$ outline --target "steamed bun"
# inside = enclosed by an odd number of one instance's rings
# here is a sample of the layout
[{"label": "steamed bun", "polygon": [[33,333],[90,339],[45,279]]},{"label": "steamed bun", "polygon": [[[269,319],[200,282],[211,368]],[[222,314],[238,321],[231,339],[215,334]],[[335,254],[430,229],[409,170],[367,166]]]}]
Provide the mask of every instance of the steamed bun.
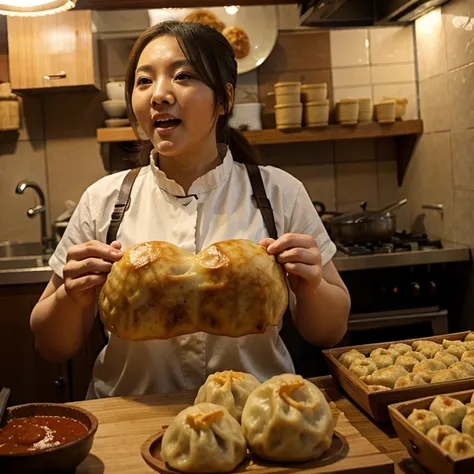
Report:
[{"label": "steamed bun", "polygon": [[167,429],[163,437],[161,453],[163,459],[168,465],[177,470],[190,473],[211,472],[229,472],[235,469],[246,457],[247,449],[247,444],[240,425],[222,406],[206,403],[201,403],[187,408],[180,412],[174,419]]},{"label": "steamed bun", "polygon": [[460,401],[454,398],[448,396],[438,395],[434,399],[429,408],[431,412],[435,413],[438,417],[442,424],[451,426],[457,429],[460,428],[462,420],[466,414],[467,410],[466,406]]},{"label": "steamed bun", "polygon": [[407,417],[408,422],[412,424],[416,429],[420,431],[424,434],[426,434],[434,427],[440,425],[440,422],[436,414],[430,411],[423,409],[414,409],[412,413]]},{"label": "steamed bun", "polygon": [[430,429],[427,434],[428,438],[437,444],[441,444],[445,437],[454,434],[460,434],[458,430],[457,430],[451,426],[447,425],[439,425]]},{"label": "steamed bun", "polygon": [[211,403],[225,407],[236,420],[240,423],[243,408],[250,394],[260,383],[253,375],[246,373],[230,371],[223,371],[209,375],[206,381],[200,388],[194,403]]},{"label": "steamed bun", "polygon": [[471,412],[464,417],[462,421],[461,428],[462,426],[462,433],[469,435],[474,438],[474,413]]},{"label": "steamed bun", "polygon": [[470,457],[474,456],[474,440],[471,436],[464,434],[455,434],[445,437],[440,446],[451,454],[460,457]]},{"label": "steamed bun", "polygon": [[334,429],[334,424],[331,409],[322,392],[312,383],[295,374],[282,374],[271,378],[260,385],[250,394],[242,414],[242,428],[250,449],[254,453],[264,459],[283,462],[306,461],[320,457],[331,446]]}]

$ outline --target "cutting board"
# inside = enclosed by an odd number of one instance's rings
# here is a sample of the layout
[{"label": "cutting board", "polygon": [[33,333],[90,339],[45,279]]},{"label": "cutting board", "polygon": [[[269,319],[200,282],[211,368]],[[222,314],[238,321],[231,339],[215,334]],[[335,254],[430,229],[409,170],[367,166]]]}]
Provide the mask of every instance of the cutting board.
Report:
[{"label": "cutting board", "polygon": [[[157,395],[121,398],[117,397],[73,403],[75,405],[90,411],[98,418],[99,426],[92,449],[88,457],[76,470],[76,474],[143,474],[157,473],[146,464],[141,455],[140,448],[144,441],[162,429],[163,425],[168,425],[177,414],[193,402],[195,393],[191,392],[181,392],[173,395]],[[336,473],[392,474],[394,470],[393,462],[378,450],[352,426],[341,411],[337,420],[336,430],[345,437],[349,447],[348,456],[329,465],[306,470],[306,472],[315,474]],[[259,474],[271,474],[300,471],[299,470],[273,466],[259,470]]]}]

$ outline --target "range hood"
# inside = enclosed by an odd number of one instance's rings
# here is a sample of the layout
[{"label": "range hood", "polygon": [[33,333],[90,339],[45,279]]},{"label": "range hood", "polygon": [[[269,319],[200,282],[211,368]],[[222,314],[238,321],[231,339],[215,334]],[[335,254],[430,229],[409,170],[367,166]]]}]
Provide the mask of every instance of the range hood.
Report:
[{"label": "range hood", "polygon": [[450,0],[304,0],[300,3],[301,25],[317,27],[347,27],[370,26],[405,25],[410,23],[431,10],[449,1]]}]

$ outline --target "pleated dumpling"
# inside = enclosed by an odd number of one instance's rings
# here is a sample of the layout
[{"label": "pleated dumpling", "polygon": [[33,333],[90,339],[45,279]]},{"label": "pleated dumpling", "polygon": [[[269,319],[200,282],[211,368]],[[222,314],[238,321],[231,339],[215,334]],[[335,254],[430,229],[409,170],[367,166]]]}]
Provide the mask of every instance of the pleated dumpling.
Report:
[{"label": "pleated dumpling", "polygon": [[449,369],[452,373],[456,379],[460,379],[474,377],[474,367],[471,365],[465,362],[459,362],[450,366]]},{"label": "pleated dumpling", "polygon": [[201,403],[187,408],[180,412],[174,419],[167,429],[163,437],[161,453],[163,459],[168,465],[177,470],[190,473],[213,472],[229,472],[235,469],[246,457],[247,449],[246,441],[240,425],[229,413],[224,407],[208,403]]},{"label": "pleated dumpling", "polygon": [[470,332],[465,338],[464,340],[465,342],[468,341],[474,341],[474,332]]},{"label": "pleated dumpling", "polygon": [[392,349],[377,348],[370,353],[370,357],[376,364],[378,369],[386,368],[394,364],[395,361],[400,354]]},{"label": "pleated dumpling", "polygon": [[431,381],[429,382],[433,383],[437,383],[455,380],[455,378],[451,371],[448,369],[443,369],[443,370],[432,372]]},{"label": "pleated dumpling", "polygon": [[437,360],[433,359],[427,359],[415,365],[413,369],[413,373],[428,372],[432,372],[444,369],[447,369],[447,366],[441,362]]},{"label": "pleated dumpling", "polygon": [[423,355],[428,359],[432,359],[435,355],[435,354],[443,349],[442,345],[434,343],[430,344],[423,344],[418,347],[417,351],[419,352]]},{"label": "pleated dumpling", "polygon": [[434,360],[438,360],[445,364],[448,367],[453,364],[457,362],[459,362],[459,360],[457,357],[446,350],[442,350],[442,351],[437,352],[434,357]]},{"label": "pleated dumpling", "polygon": [[464,352],[462,355],[461,362],[467,363],[473,366],[474,366],[474,351],[472,350],[471,350]]},{"label": "pleated dumpling", "polygon": [[427,434],[428,438],[437,444],[441,444],[445,437],[455,434],[460,434],[460,432],[451,426],[447,425],[439,425],[430,429]]},{"label": "pleated dumpling", "polygon": [[471,411],[470,413],[466,414],[462,421],[461,427],[462,431],[462,433],[469,435],[474,438],[474,413]]},{"label": "pleated dumpling", "polygon": [[391,349],[399,353],[400,355],[404,355],[408,352],[412,351],[412,349],[410,345],[403,343],[394,343],[389,346],[389,349]]},{"label": "pleated dumpling", "polygon": [[448,425],[458,429],[461,427],[461,423],[467,411],[466,406],[460,401],[452,397],[441,395],[437,395],[429,407],[431,412],[435,413],[443,425]]},{"label": "pleated dumpling", "polygon": [[461,344],[452,344],[445,350],[449,353],[455,356],[460,360],[461,359],[463,354],[466,350],[465,346]]},{"label": "pleated dumpling", "polygon": [[399,365],[405,368],[408,372],[412,372],[412,371],[414,367],[418,362],[418,360],[413,357],[408,356],[404,355],[402,355],[397,358],[394,365]]},{"label": "pleated dumpling", "polygon": [[468,435],[464,434],[455,434],[447,436],[442,442],[440,446],[454,456],[463,457],[470,457],[474,456],[474,438]]},{"label": "pleated dumpling", "polygon": [[218,405],[224,406],[235,419],[240,423],[243,408],[250,393],[261,383],[252,375],[247,373],[230,371],[223,371],[209,375],[206,381],[200,388],[194,403],[212,403]]},{"label": "pleated dumpling", "polygon": [[401,377],[397,379],[397,380],[394,387],[395,389],[423,385],[427,384],[427,382],[418,374],[409,373],[409,374]]},{"label": "pleated dumpling", "polygon": [[474,351],[474,340],[470,340],[472,341],[467,341],[463,342],[463,344],[467,351]]},{"label": "pleated dumpling", "polygon": [[407,357],[411,357],[414,358],[418,361],[420,362],[427,359],[426,358],[422,353],[415,351],[410,351],[403,354]]},{"label": "pleated dumpling", "polygon": [[362,381],[369,385],[380,385],[385,386],[390,388],[394,388],[396,382],[399,378],[403,376],[408,375],[408,372],[401,366],[392,365],[392,366],[377,370],[370,375],[361,378]]},{"label": "pleated dumpling", "polygon": [[264,382],[251,393],[244,408],[242,415],[242,428],[250,449],[257,455],[264,459],[283,462],[301,462],[320,457],[331,446],[334,429],[334,425],[332,413],[324,394],[312,383],[295,374],[282,374],[271,378]]},{"label": "pleated dumpling", "polygon": [[467,403],[466,405],[467,411],[466,416],[470,415],[470,414],[474,413],[474,403],[470,402],[472,403]]},{"label": "pleated dumpling", "polygon": [[344,353],[340,356],[339,361],[347,368],[349,368],[352,363],[357,359],[361,359],[365,358],[364,354],[361,353],[355,349],[353,349],[349,351]]},{"label": "pleated dumpling", "polygon": [[440,422],[436,414],[430,411],[423,409],[414,409],[412,413],[407,417],[408,422],[412,424],[416,429],[420,431],[424,434],[426,434],[434,427],[440,425]]},{"label": "pleated dumpling", "polygon": [[444,349],[446,349],[452,345],[463,345],[463,342],[459,340],[453,340],[443,339],[442,344]]},{"label": "pleated dumpling", "polygon": [[358,377],[360,377],[372,374],[378,368],[373,360],[366,358],[368,359],[357,359],[353,362],[349,368],[349,370],[353,373]]}]

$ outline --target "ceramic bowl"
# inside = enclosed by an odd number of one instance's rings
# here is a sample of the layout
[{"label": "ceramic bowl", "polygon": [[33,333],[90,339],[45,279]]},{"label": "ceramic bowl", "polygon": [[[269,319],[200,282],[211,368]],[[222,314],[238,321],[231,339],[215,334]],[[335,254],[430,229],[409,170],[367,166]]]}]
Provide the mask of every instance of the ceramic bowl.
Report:
[{"label": "ceramic bowl", "polygon": [[109,100],[101,102],[105,111],[109,118],[120,118],[124,116],[126,111],[126,104],[124,100]]},{"label": "ceramic bowl", "polygon": [[125,81],[114,81],[112,82],[108,82],[106,85],[106,92],[109,100],[119,100],[124,101],[125,99]]},{"label": "ceramic bowl", "polygon": [[33,403],[12,407],[7,410],[7,421],[17,418],[22,418],[36,416],[60,416],[78,421],[85,425],[88,430],[85,436],[75,441],[47,449],[17,454],[0,455],[0,472],[12,474],[34,474],[60,472],[72,472],[88,455],[92,447],[93,441],[98,425],[98,419],[86,410],[70,405],[51,403]]}]

